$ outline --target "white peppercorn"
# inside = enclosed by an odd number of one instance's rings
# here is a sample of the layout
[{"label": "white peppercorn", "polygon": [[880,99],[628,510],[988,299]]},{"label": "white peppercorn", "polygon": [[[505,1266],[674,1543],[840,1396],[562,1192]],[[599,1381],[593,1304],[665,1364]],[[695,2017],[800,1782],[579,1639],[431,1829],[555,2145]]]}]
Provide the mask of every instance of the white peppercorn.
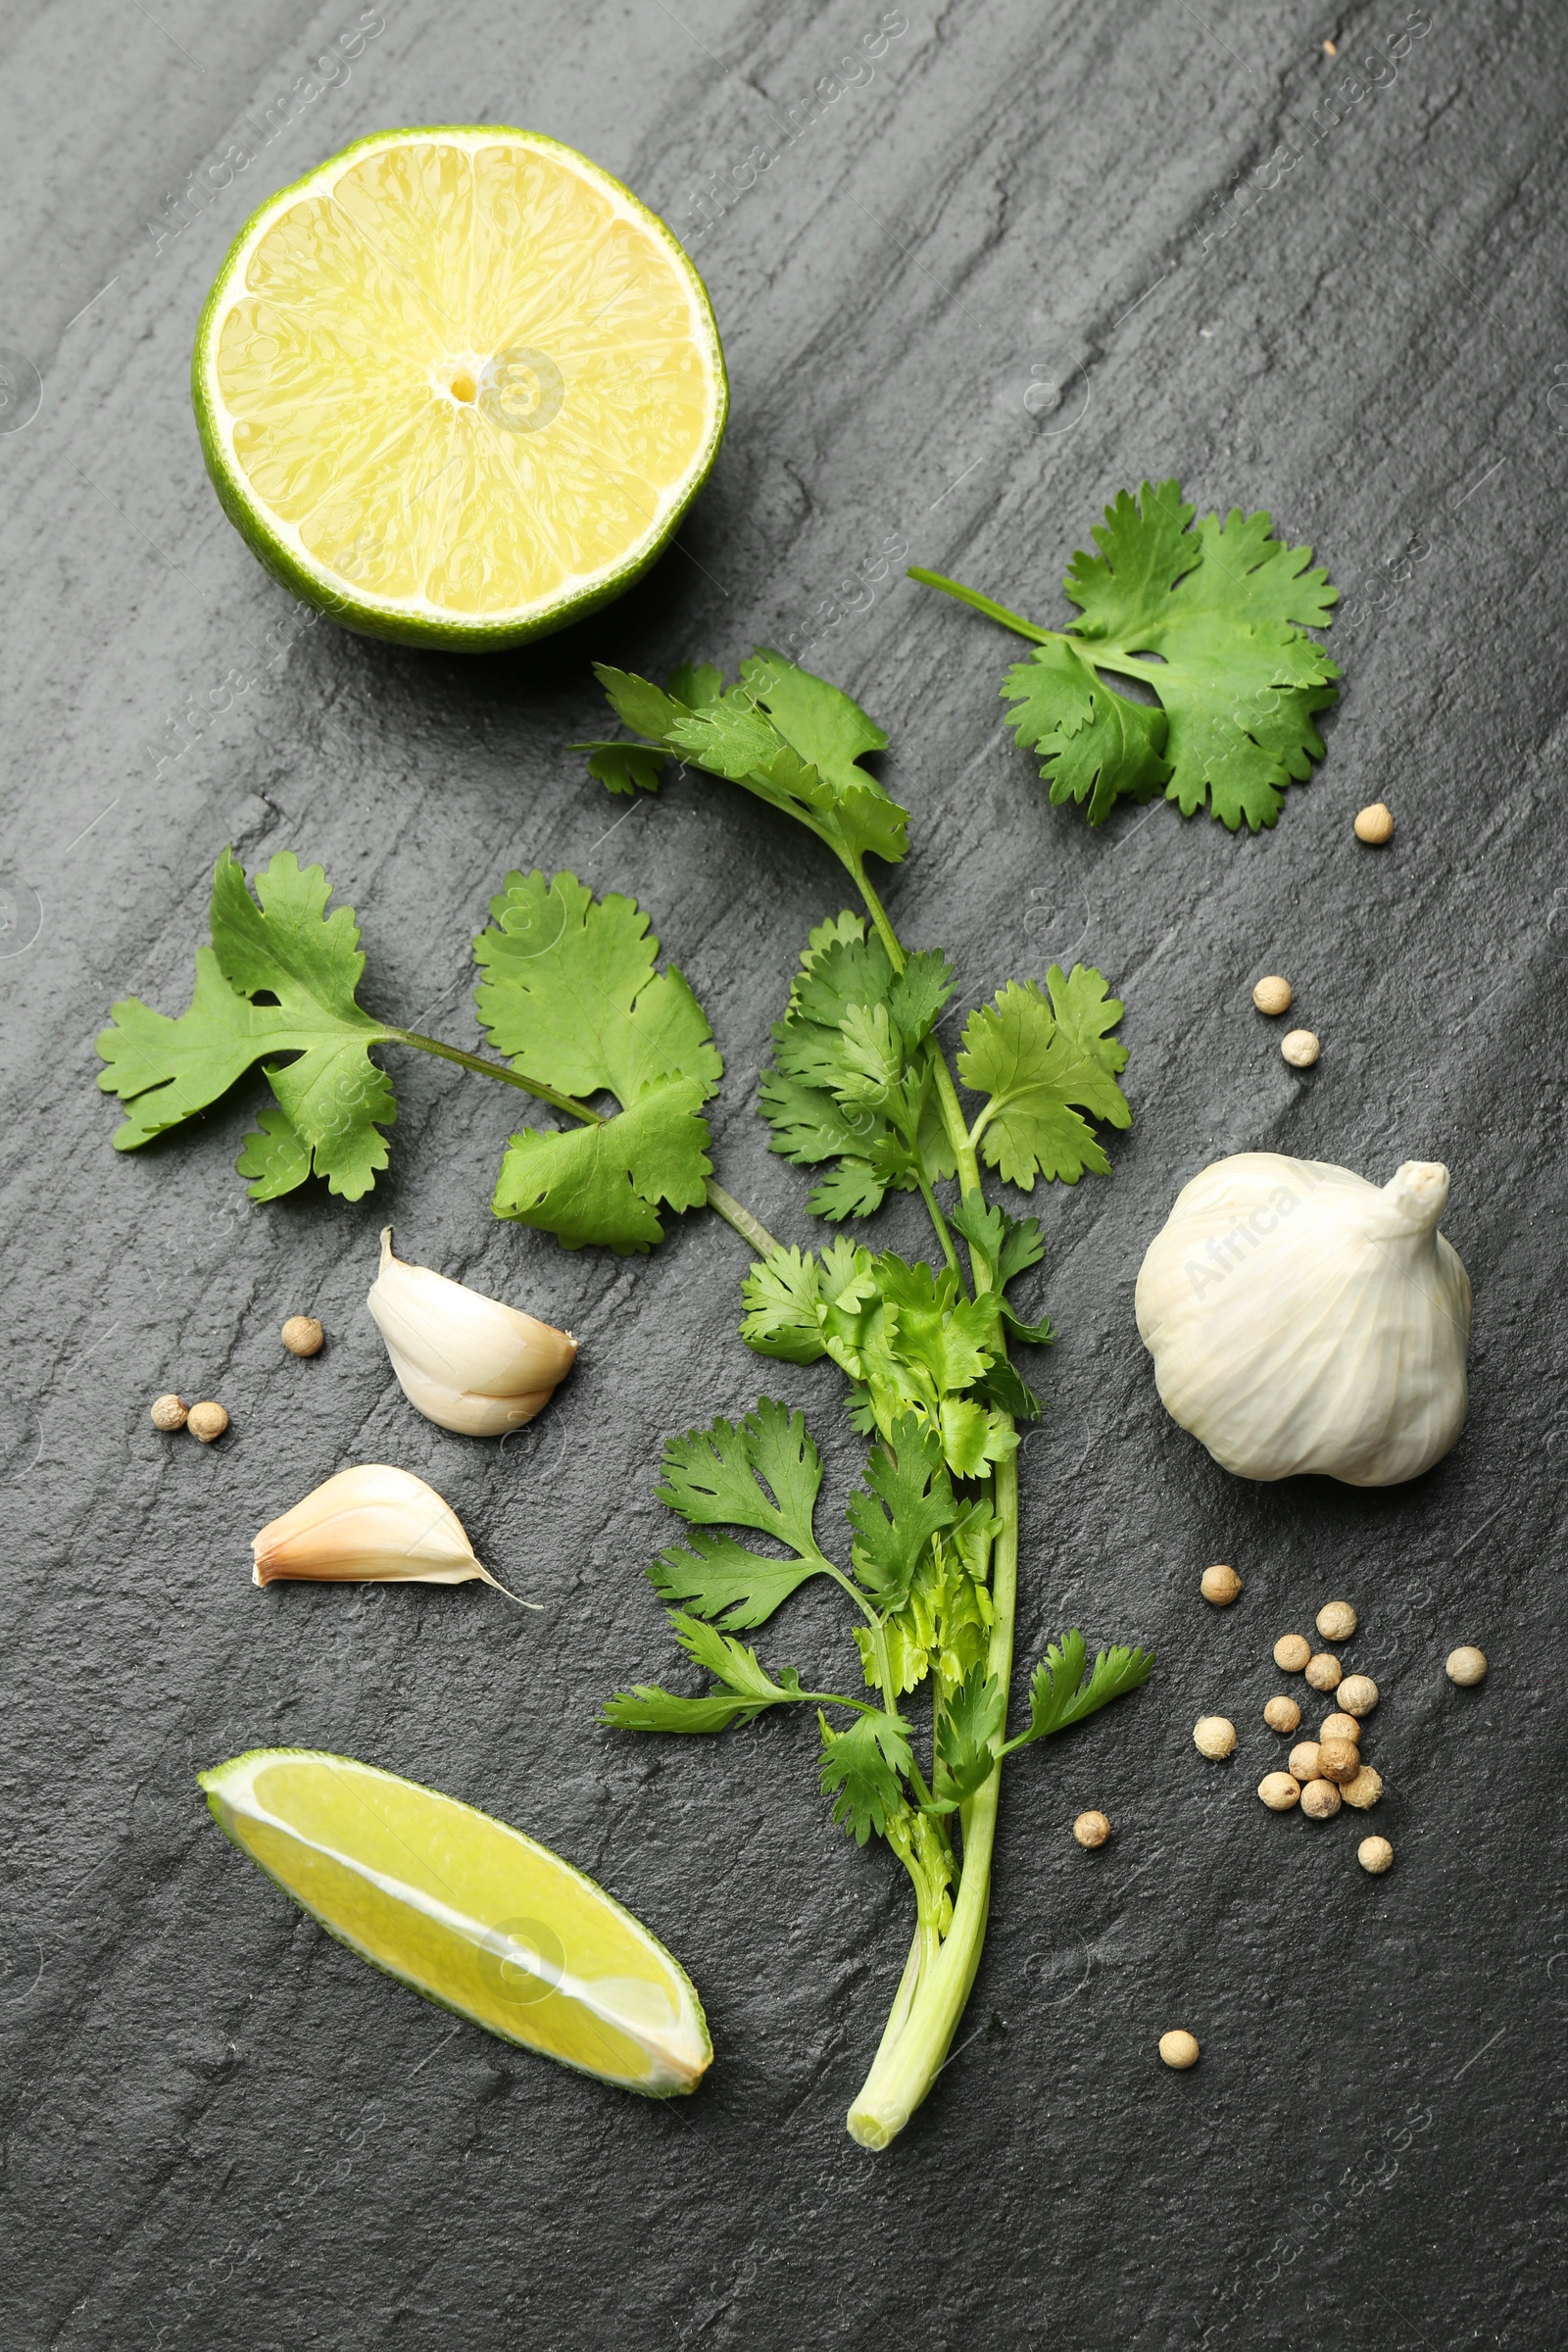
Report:
[{"label": "white peppercorn", "polygon": [[1212,1760],[1219,1760],[1229,1756],[1237,1745],[1237,1736],[1234,1725],[1226,1718],[1213,1716],[1200,1719],[1194,1730],[1194,1741],[1200,1754]]},{"label": "white peppercorn", "polygon": [[1290,1809],[1298,1803],[1301,1785],[1288,1772],[1275,1771],[1266,1775],[1258,1785],[1257,1795],[1270,1810],[1281,1811]]},{"label": "white peppercorn", "polygon": [[1342,1710],[1359,1718],[1368,1714],[1377,1706],[1380,1694],[1376,1684],[1369,1676],[1357,1674],[1347,1678],[1338,1685],[1336,1693],[1339,1706]]},{"label": "white peppercorn", "polygon": [[185,1426],[204,1444],[210,1444],[224,1433],[229,1426],[229,1417],[224,1407],[216,1401],[202,1401],[190,1407]]},{"label": "white peppercorn", "polygon": [[1343,1799],[1340,1787],[1331,1780],[1319,1778],[1307,1782],[1302,1788],[1300,1797],[1300,1810],[1311,1819],[1331,1819],[1339,1810]]},{"label": "white peppercorn", "polygon": [[1391,1867],[1394,1859],[1394,1849],[1387,1838],[1374,1835],[1362,1840],[1357,1849],[1357,1859],[1364,1870],[1373,1875],[1381,1875]]},{"label": "white peppercorn", "polygon": [[1304,1069],[1313,1066],[1319,1057],[1321,1050],[1319,1038],[1310,1030],[1298,1029],[1288,1033],[1282,1041],[1280,1049],[1283,1058],[1293,1067]]},{"label": "white peppercorn", "polygon": [[1276,1017],[1285,1013],[1290,1007],[1293,1001],[1293,990],[1289,980],[1279,975],[1269,975],[1260,979],[1253,988],[1252,999],[1255,1007],[1265,1015]]},{"label": "white peppercorn", "polygon": [[1232,1566],[1217,1563],[1205,1569],[1200,1579],[1200,1591],[1203,1597],[1216,1606],[1228,1606],[1238,1597],[1243,1589],[1242,1580]]},{"label": "white peppercorn", "polygon": [[1345,1801],[1357,1810],[1370,1809],[1379,1801],[1384,1791],[1384,1783],[1379,1773],[1370,1764],[1364,1764],[1355,1779],[1342,1787],[1342,1794]]},{"label": "white peppercorn", "polygon": [[1305,1668],[1312,1653],[1309,1642],[1302,1635],[1289,1634],[1277,1640],[1273,1651],[1274,1662],[1285,1672],[1299,1673]]},{"label": "white peppercorn", "polygon": [[1287,1767],[1299,1784],[1308,1782],[1318,1777],[1319,1742],[1307,1740],[1298,1743],[1291,1751]]},{"label": "white peppercorn", "polygon": [[168,1393],[156,1398],[150,1409],[150,1417],[155,1427],[164,1432],[178,1431],[186,1425],[189,1409],[177,1394]]},{"label": "white peppercorn", "polygon": [[1166,2066],[1177,2071],[1189,2069],[1197,2063],[1200,2054],[1199,2042],[1192,2034],[1184,2030],[1171,2030],[1161,2035],[1159,2042],[1159,2055]]},{"label": "white peppercorn", "polygon": [[1297,1730],[1301,1720],[1301,1709],[1296,1701],[1283,1695],[1270,1698],[1263,1710],[1264,1719],[1269,1728],[1281,1734],[1288,1734]]},{"label": "white peppercorn", "polygon": [[1362,1728],[1356,1718],[1341,1713],[1335,1713],[1325,1718],[1318,1735],[1320,1742],[1337,1739],[1358,1743]]},{"label": "white peppercorn", "polygon": [[301,1314],[289,1316],[282,1326],[280,1336],[284,1348],[296,1357],[307,1358],[318,1353],[324,1343],[323,1327],[318,1318]]},{"label": "white peppercorn", "polygon": [[1483,1680],[1488,1670],[1488,1662],[1483,1651],[1472,1645],[1461,1645],[1450,1652],[1446,1662],[1446,1672],[1450,1682],[1461,1688],[1473,1688]]},{"label": "white peppercorn", "polygon": [[1111,1834],[1111,1826],[1107,1817],[1098,1810],[1091,1810],[1078,1815],[1072,1826],[1072,1835],[1077,1843],[1086,1850],[1093,1850],[1105,1844]]},{"label": "white peppercorn", "polygon": [[1354,1634],[1358,1621],[1357,1614],[1352,1604],[1343,1600],[1334,1600],[1325,1604],[1316,1615],[1316,1630],[1326,1641],[1343,1642]]},{"label": "white peppercorn", "polygon": [[1321,1652],[1309,1658],[1304,1671],[1305,1679],[1309,1686],[1320,1692],[1326,1693],[1337,1689],[1342,1679],[1343,1670],[1339,1660],[1330,1652]]}]

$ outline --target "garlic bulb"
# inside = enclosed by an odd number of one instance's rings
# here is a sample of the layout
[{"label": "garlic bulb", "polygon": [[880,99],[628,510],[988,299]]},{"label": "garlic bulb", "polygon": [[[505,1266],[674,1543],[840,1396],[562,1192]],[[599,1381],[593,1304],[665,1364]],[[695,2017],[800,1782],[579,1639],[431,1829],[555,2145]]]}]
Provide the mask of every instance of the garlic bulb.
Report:
[{"label": "garlic bulb", "polygon": [[527,1423],[543,1408],[575,1360],[576,1339],[433,1271],[402,1262],[393,1255],[391,1228],[382,1230],[380,1267],[367,1303],[382,1334],[394,1371],[410,1402],[437,1425],[466,1436],[496,1436]]},{"label": "garlic bulb", "polygon": [[1416,1477],[1447,1452],[1465,1424],[1471,1294],[1464,1266],[1436,1227],[1448,1198],[1448,1171],[1439,1163],[1405,1162],[1383,1189],[1336,1165],[1250,1152],[1214,1162],[1184,1188],[1146,1255],[1137,1282],[1136,1315],[1166,1409],[1230,1472],[1262,1482],[1313,1471],[1358,1486],[1389,1486]]},{"label": "garlic bulb", "polygon": [[416,1581],[453,1584],[479,1578],[494,1582],[478,1561],[457,1515],[439,1494],[418,1477],[390,1465],[361,1465],[337,1473],[291,1509],[265,1527],[253,1540],[254,1581],[261,1586],[279,1579],[337,1581]]}]

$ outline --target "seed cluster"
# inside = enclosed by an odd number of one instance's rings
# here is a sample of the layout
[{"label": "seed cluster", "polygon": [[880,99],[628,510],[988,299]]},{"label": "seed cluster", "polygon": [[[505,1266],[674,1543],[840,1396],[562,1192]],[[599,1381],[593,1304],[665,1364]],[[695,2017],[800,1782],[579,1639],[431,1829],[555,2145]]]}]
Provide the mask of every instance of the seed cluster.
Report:
[{"label": "seed cluster", "polygon": [[[170,1434],[185,1429],[208,1446],[225,1433],[230,1426],[228,1410],[217,1400],[204,1400],[189,1406],[178,1394],[172,1392],[158,1396],[150,1407],[150,1417],[157,1430]],[[318,1353],[324,1342],[323,1327],[318,1318],[296,1314],[285,1320],[280,1334],[283,1347],[295,1357],[309,1357]]]}]

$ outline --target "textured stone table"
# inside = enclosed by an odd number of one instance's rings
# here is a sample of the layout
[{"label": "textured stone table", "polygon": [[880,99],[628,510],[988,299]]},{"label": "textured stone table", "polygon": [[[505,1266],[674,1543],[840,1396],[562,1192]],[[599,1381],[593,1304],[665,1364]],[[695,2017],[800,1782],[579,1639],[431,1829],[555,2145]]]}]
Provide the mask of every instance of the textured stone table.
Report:
[{"label": "textured stone table", "polygon": [[[849,88],[837,61],[904,21],[859,3],[217,9],[191,0],[6,12],[0,338],[7,769],[0,830],[6,1341],[0,2028],[4,2034],[4,2341],[17,2351],[294,2352],[297,2346],[1547,2346],[1561,2046],[1564,1610],[1557,1577],[1568,1421],[1561,1382],[1564,495],[1568,480],[1568,330],[1562,313],[1568,27],[1544,4],[1359,4],[1347,21],[1303,4],[971,1],[896,29]],[[699,1746],[638,1742],[595,1727],[617,1681],[669,1670],[668,1631],[639,1572],[668,1522],[651,1496],[662,1434],[767,1389],[809,1409],[845,1483],[836,1377],[759,1365],[734,1337],[744,1252],[711,1216],[643,1260],[564,1254],[486,1204],[513,1111],[498,1089],[403,1055],[392,1166],[373,1198],[250,1207],[230,1164],[258,1097],[249,1090],[163,1148],[118,1159],[92,1038],[117,994],[185,1003],[214,858],[285,849],[323,863],[362,915],[366,1003],[472,1043],[468,939],[512,865],[569,864],[599,889],[634,890],[710,1010],[730,1069],[716,1109],[718,1169],[781,1235],[803,1240],[805,1184],[765,1149],[754,1074],[812,921],[844,903],[837,870],[797,831],[697,777],[628,813],[564,746],[598,725],[594,657],[662,673],[686,654],[733,662],[792,628],[887,727],[917,843],[889,899],[907,937],[956,951],[968,1003],[1056,957],[1097,962],[1124,997],[1135,1115],[1110,1179],[1046,1199],[1051,1412],[1027,1447],[1021,1655],[1068,1622],[1161,1653],[1147,1691],[1091,1730],[1009,1768],[992,1927],[971,2013],[934,2096],[889,2154],[858,2150],[842,2117],[877,2038],[908,1934],[906,1886],[884,1852],[860,1853],[829,1826],[808,1722]],[[691,239],[724,333],[735,397],[709,492],[638,592],[577,632],[486,663],[419,657],[304,624],[219,514],[185,391],[201,295],[247,213],[351,138],[399,122],[503,121],[543,128],[619,173]],[[1132,1319],[1132,1278],[1178,1184],[1211,1155],[1262,1146],[1342,1161],[1382,1181],[1407,1155],[1447,1161],[1478,1308],[1464,1440],[1405,1491],[1250,1490],[1220,1474],[1162,1415]],[[1000,722],[1009,640],[904,578],[888,554],[956,571],[1046,619],[1102,504],[1143,475],[1177,475],[1201,506],[1268,507],[1352,605],[1328,756],[1273,833],[1237,840],[1174,811],[1056,812]],[[703,1990],[718,2059],[695,2099],[648,2105],[461,2027],[360,1966],[250,1871],[215,1833],[192,1776],[255,1743],[318,1744],[360,1754],[493,1808],[599,1876],[676,1946]],[[363,1308],[381,1222],[404,1248],[582,1336],[581,1367],[552,1412],[503,1452],[415,1420]],[[516,1616],[491,1593],[298,1588],[257,1592],[247,1555],[258,1525],[344,1461],[391,1457],[422,1471],[508,1578],[549,1604]],[[1345,1592],[1358,1602],[1397,1863],[1361,1874],[1358,1823],[1267,1815],[1251,1793],[1279,1634]],[[1291,1074],[1250,1007],[1251,981],[1281,969],[1325,1042],[1309,1076]],[[146,1404],[161,1388],[222,1396],[234,1416],[220,1446],[157,1437]],[[1234,1766],[1202,1766],[1190,1745],[1198,1713],[1231,1712],[1244,1730]],[[826,1661],[839,1622],[808,1593],[792,1606],[796,1653]],[[1209,1560],[1237,1563],[1245,1596],[1222,1617],[1197,1598]],[[1384,854],[1357,849],[1353,810],[1375,797],[1399,830]],[[314,1363],[281,1358],[282,1318],[326,1322]],[[1203,2057],[1176,2077],[1157,2062],[1169,2025],[1197,2032]],[[1454,1693],[1441,1660],[1478,1641],[1493,1672]],[[1067,1828],[1102,1805],[1117,1836],[1081,1855]],[[359,45],[329,88],[312,61]]]}]

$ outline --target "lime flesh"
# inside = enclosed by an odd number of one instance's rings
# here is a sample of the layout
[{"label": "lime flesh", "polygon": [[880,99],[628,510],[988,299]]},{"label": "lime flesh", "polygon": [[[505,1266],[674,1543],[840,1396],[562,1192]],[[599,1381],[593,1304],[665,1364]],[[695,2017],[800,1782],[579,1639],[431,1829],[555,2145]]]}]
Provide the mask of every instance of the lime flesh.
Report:
[{"label": "lime flesh", "polygon": [[624,590],[662,551],[710,467],[724,427],[728,394],[717,331],[701,278],[671,232],[610,174],[557,141],[513,127],[450,127],[378,133],[349,148],[263,205],[237,237],[204,307],[193,359],[193,398],[206,463],[225,511],[266,565],[295,593],[353,629],[408,642],[479,652],[560,629]]},{"label": "lime flesh", "polygon": [[266,1749],[248,1752],[198,1776],[215,1819],[229,1838],[350,1950],[432,2001],[500,2036],[620,2086],[659,2097],[691,2091],[713,2056],[703,2010],[691,1982],[663,1944],[592,1880],[523,1834],[458,1800],[350,1758],[315,1750]]}]

